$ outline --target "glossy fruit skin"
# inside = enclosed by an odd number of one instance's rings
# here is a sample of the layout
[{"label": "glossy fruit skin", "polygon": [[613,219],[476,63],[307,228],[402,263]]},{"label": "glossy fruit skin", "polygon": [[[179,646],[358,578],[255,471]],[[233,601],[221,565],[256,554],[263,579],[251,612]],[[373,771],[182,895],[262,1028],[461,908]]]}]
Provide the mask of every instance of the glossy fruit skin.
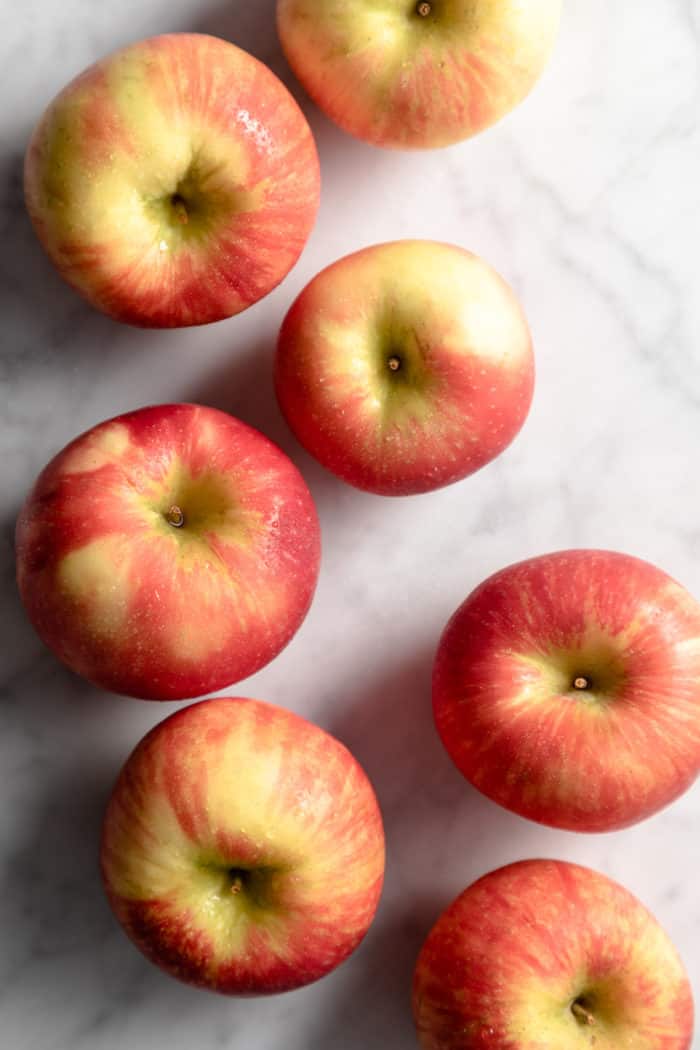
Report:
[{"label": "glossy fruit skin", "polygon": [[251,699],[225,698],[200,702],[176,713],[154,728],[139,744],[122,769],[105,813],[101,851],[102,878],[114,913],[135,945],[153,962],[184,982],[229,995],[271,994],[301,987],[331,972],[359,945],[375,914],[384,878],[384,839],[381,816],[371,784],[355,759],[334,737],[289,711]]},{"label": "glossy fruit skin", "polygon": [[25,197],[30,217],[42,245],[63,277],[94,306],[121,322],[144,327],[174,327],[209,323],[237,314],[268,294],[295,264],[313,227],[319,202],[320,178],[316,147],[305,117],[285,87],[265,65],[232,44],[206,35],[179,33],[145,39],[104,58],[78,76],[52,101],[34,131],[25,158]]},{"label": "glossy fruit skin", "polygon": [[490,872],[466,889],[443,913],[428,936],[418,957],[413,984],[413,1009],[421,1048],[428,1050],[689,1050],[693,1036],[693,1002],[689,980],[671,940],[647,909],[628,891],[603,875],[578,865],[552,860],[526,860]]},{"label": "glossy fruit skin", "polygon": [[377,146],[404,149],[438,148],[466,139],[497,122],[527,96],[543,72],[556,38],[562,0],[431,0],[428,4],[412,0],[295,0],[277,0],[277,23],[281,43],[293,71],[316,104],[345,131]]},{"label": "glossy fruit skin", "polygon": [[[140,409],[100,424],[74,440],[49,463],[37,480],[19,516],[16,537],[18,587],[27,612],[40,637],[69,668],[107,690],[146,699],[177,700],[220,689],[253,673],[272,659],[288,642],[302,623],[313,597],[320,561],[320,532],[313,500],[299,472],[285,454],[259,432],[221,411],[197,405],[175,404]],[[184,515],[181,527],[168,520],[174,506]]]},{"label": "glossy fruit skin", "polygon": [[275,385],[280,407],[299,441],[322,465],[355,487],[383,495],[408,495],[431,491],[466,477],[500,454],[513,440],[527,417],[534,388],[534,359],[527,321],[511,289],[486,262],[459,247],[427,241],[401,241],[368,247],[333,263],[309,283],[290,309],[280,331],[275,366]]},{"label": "glossy fruit skin", "polygon": [[453,615],[441,638],[434,667],[433,703],[436,726],[449,755],[466,778],[489,798],[531,820],[575,831],[599,832],[625,827],[650,816],[692,786],[700,770],[700,606],[685,590],[657,567],[626,554],[596,550],[570,550],[528,559],[498,572],[481,584]]}]

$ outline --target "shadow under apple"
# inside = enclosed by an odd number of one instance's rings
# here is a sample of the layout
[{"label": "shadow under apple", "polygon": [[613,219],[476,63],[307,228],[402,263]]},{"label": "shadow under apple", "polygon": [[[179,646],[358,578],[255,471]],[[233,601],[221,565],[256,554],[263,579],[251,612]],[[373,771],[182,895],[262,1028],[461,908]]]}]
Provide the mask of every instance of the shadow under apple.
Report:
[{"label": "shadow under apple", "polygon": [[346,745],[364,767],[376,790],[384,817],[388,854],[387,872],[395,892],[421,887],[425,876],[442,872],[438,880],[448,893],[457,892],[485,871],[484,863],[502,841],[507,843],[506,853],[542,836],[541,826],[524,820],[496,805],[471,786],[455,768],[440,740],[433,721],[431,687],[432,668],[440,632],[427,625],[423,636],[405,639],[402,651],[415,654],[408,659],[383,655],[383,666],[363,677],[355,654],[346,680],[360,679],[356,687],[340,692],[336,707],[339,712],[326,727]]},{"label": "shadow under apple", "polygon": [[386,885],[376,920],[346,973],[340,971],[334,1003],[308,1041],[308,1050],[356,1050],[378,1050],[391,1044],[413,1045],[415,1039],[410,1007],[412,974],[419,948],[439,914],[461,890],[487,871],[509,861],[540,852],[541,828],[502,809],[482,796],[461,777],[446,754],[432,722],[431,673],[437,638],[406,639],[406,650],[416,654],[410,660],[388,660],[385,669],[339,697],[340,712],[326,727],[347,745],[366,770],[376,790],[384,818],[387,846]]},{"label": "shadow under apple", "polygon": [[[43,768],[40,793],[28,786],[25,798],[18,795],[22,784],[29,785],[30,776],[14,776],[13,790],[18,793],[15,809],[27,831],[8,856],[0,901],[0,921],[3,931],[3,991],[16,984],[11,1009],[24,1010],[20,1018],[5,1017],[12,1030],[21,1031],[27,1047],[45,1045],[47,1017],[53,1018],[52,1045],[71,1046],[94,1031],[97,1043],[99,1032],[113,1020],[121,1029],[137,1006],[142,1010],[155,1010],[174,1026],[195,1009],[207,1009],[195,992],[183,988],[148,964],[124,936],[112,915],[100,883],[98,860],[101,819],[115,773],[103,755],[93,755],[72,768]],[[81,1030],[73,1030],[76,1020]]]},{"label": "shadow under apple", "polygon": [[[32,131],[28,126],[21,139],[0,155],[0,304],[5,334],[2,351],[3,370],[11,385],[10,422],[17,405],[31,404],[31,393],[42,376],[48,373],[75,379],[85,364],[99,354],[100,360],[114,352],[123,353],[130,330],[106,317],[92,307],[64,282],[44,252],[33,229],[24,203],[23,182],[24,153]],[[62,409],[70,411],[70,402],[62,401]]]},{"label": "shadow under apple", "polygon": [[190,31],[207,34],[228,40],[252,54],[271,68],[289,87],[293,87],[293,78],[283,54],[276,28],[276,0],[256,0],[252,3],[245,0],[233,0],[233,2],[216,4],[202,10],[195,21],[185,27]]},{"label": "shadow under apple", "polygon": [[411,992],[414,963],[426,934],[445,903],[439,894],[431,894],[426,891],[423,895],[404,900],[372,928],[357,952],[354,965],[346,977],[342,970],[327,980],[335,985],[331,994],[320,999],[318,1023],[306,1026],[303,1043],[293,1045],[290,1050],[377,1050],[388,1047],[416,1045],[411,1009]]},{"label": "shadow under apple", "polygon": [[0,673],[0,731],[6,740],[10,710],[23,708],[22,720],[28,717],[27,706],[23,702],[36,681],[43,683],[55,675],[65,679],[66,685],[84,693],[87,685],[64,668],[46,648],[35,633],[21,603],[16,580],[15,548],[14,539],[18,506],[11,505],[4,508],[0,524],[0,623],[2,623],[3,653],[2,669]]},{"label": "shadow under apple", "polygon": [[[230,1],[206,7],[195,21],[182,25],[183,30],[210,34],[229,41],[249,52],[272,69],[285,85],[298,103],[311,127],[319,151],[324,187],[322,207],[330,191],[338,203],[349,200],[358,182],[370,185],[375,179],[383,183],[383,170],[411,162],[409,156],[369,145],[350,136],[330,121],[308,96],[288,65],[278,38],[276,23],[276,0],[258,0],[254,3]],[[329,208],[328,230],[333,230],[332,214]]]},{"label": "shadow under apple", "polygon": [[300,445],[288,427],[279,409],[274,391],[273,368],[276,332],[270,332],[269,336],[245,349],[235,350],[206,374],[190,389],[184,392],[183,400],[214,407],[233,415],[261,432],[282,449],[300,470],[312,492],[321,516],[330,508],[337,508],[345,502],[347,487],[317,463]]},{"label": "shadow under apple", "polygon": [[54,719],[76,719],[76,726],[89,724],[93,718],[104,718],[105,709],[122,712],[124,699],[100,692],[96,687],[67,668],[41,640],[35,631],[23,607],[16,580],[15,529],[20,506],[10,504],[0,518],[0,621],[3,633],[3,660],[0,675],[0,733],[7,740],[9,727],[8,720],[12,717],[34,743],[39,733],[49,733]]}]

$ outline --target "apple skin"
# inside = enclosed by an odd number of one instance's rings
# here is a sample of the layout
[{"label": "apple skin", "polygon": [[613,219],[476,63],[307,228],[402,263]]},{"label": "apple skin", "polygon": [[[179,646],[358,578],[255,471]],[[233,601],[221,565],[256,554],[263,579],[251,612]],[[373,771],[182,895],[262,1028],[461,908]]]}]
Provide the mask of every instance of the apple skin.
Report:
[{"label": "apple skin", "polygon": [[383,495],[406,495],[430,491],[469,476],[504,450],[521,428],[532,402],[534,366],[531,338],[525,317],[510,287],[482,259],[456,246],[426,241],[401,241],[366,248],[334,263],[315,277],[296,300],[282,325],[276,358],[275,381],[280,408],[299,441],[322,465],[353,486]]},{"label": "apple skin", "polygon": [[251,699],[223,698],[194,704],[161,722],[142,740],[123,767],[105,813],[100,862],[106,891],[115,915],[131,939],[149,959],[182,981],[227,994],[264,994],[291,990],[319,979],[340,964],[359,944],[373,919],[381,893],[384,870],[384,836],[378,803],[366,774],[343,745],[320,728],[280,708]]},{"label": "apple skin", "polygon": [[237,314],[265,296],[283,279],[301,254],[315,221],[320,191],[319,163],[313,138],[302,112],[280,80],[261,62],[232,44],[206,35],[181,33],[160,36],[135,43],[101,60],[73,80],[50,104],[32,136],[25,160],[25,194],[28,211],[41,243],[63,277],[93,305],[119,321],[143,327],[173,327],[209,323]]},{"label": "apple skin", "polygon": [[18,588],[30,619],[43,641],[74,671],[107,690],[147,699],[175,700],[214,691],[250,675],[271,660],[286,645],[303,621],[314,594],[320,559],[320,532],[313,500],[299,472],[284,453],[257,431],[219,410],[178,403],[141,409],[102,423],[75,439],[49,463],[37,480],[19,516],[16,539]]},{"label": "apple skin", "polygon": [[489,873],[467,888],[438,919],[419,954],[413,984],[413,1010],[422,1050],[690,1050],[694,1014],[691,987],[681,961],[669,937],[645,907],[627,890],[603,875],[578,865],[550,860],[530,860],[512,864]]},{"label": "apple skin", "polygon": [[434,667],[433,702],[436,725],[446,749],[461,772],[481,792],[508,809],[540,823],[576,831],[599,832],[626,827],[651,815],[689,789],[700,771],[700,606],[681,586],[655,566],[626,554],[597,550],[569,550],[536,557],[508,567],[483,582],[454,613],[441,638]]},{"label": "apple skin", "polygon": [[431,0],[428,4],[412,0],[301,0],[277,0],[278,33],[288,61],[306,91],[327,116],[347,132],[377,146],[407,149],[443,147],[467,138],[494,124],[526,98],[543,71],[555,41],[560,19],[561,0]]}]

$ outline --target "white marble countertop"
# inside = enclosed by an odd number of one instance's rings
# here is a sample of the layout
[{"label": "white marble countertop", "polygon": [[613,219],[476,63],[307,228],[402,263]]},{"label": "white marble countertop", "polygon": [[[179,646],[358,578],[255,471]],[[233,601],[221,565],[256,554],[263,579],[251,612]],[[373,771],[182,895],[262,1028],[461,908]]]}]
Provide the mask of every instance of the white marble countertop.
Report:
[{"label": "white marble countertop", "polygon": [[[429,695],[430,666],[439,631],[455,606],[485,575],[519,558],[566,546],[608,546],[649,558],[700,596],[700,494],[693,481],[700,433],[700,289],[698,283],[700,131],[700,8],[696,0],[568,0],[555,60],[530,100],[498,127],[461,147],[420,155],[388,154],[349,139],[304,102],[319,144],[324,180],[320,220],[302,261],[278,291],[239,318],[201,330],[158,333],[121,328],[85,306],[52,272],[33,236],[21,202],[21,159],[30,129],[49,98],[81,68],[122,43],[161,31],[196,28],[232,39],[272,65],[297,94],[275,38],[272,0],[25,0],[0,12],[0,314],[2,321],[2,660],[0,716],[0,1041],[6,1050],[361,1050],[397,1050],[415,1046],[409,1007],[410,979],[416,952],[433,919],[459,889],[492,867],[524,856],[549,855],[587,863],[622,881],[650,906],[675,939],[700,997],[700,786],[660,815],[624,833],[586,837],[541,828],[502,811],[469,788],[452,766],[433,732]],[[31,632],[14,591],[12,539],[15,514],[38,469],[66,440],[103,418],[153,401],[195,400],[225,408],[268,433],[299,463],[316,497],[324,532],[324,563],[316,602],[298,637],[272,665],[233,691],[285,704],[330,729],[350,746],[374,780],[385,815],[388,843],[387,885],[378,917],[364,945],[347,964],[314,987],[270,1000],[229,1000],[183,987],[147,964],[116,927],[103,897],[95,863],[102,808],[119,764],[142,733],[176,707],[103,696],[60,667]],[[539,381],[531,417],[511,450],[477,476],[433,495],[393,501],[358,493],[325,474],[300,451],[278,415],[269,378],[277,327],[293,297],[321,266],[362,245],[403,235],[453,240],[485,256],[512,282],[525,304],[535,336]]]}]

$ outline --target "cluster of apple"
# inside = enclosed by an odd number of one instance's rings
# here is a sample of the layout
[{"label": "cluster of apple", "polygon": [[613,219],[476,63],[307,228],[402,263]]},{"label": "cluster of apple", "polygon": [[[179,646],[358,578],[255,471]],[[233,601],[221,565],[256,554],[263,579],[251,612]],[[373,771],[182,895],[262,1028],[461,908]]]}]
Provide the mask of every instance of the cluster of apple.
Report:
[{"label": "cluster of apple", "polygon": [[[298,630],[313,597],[320,561],[319,526],[311,494],[291,461],[262,434],[212,407],[178,404],[139,409],[96,426],[70,443],[42,471],[21,512],[17,532],[18,581],[23,602],[40,636],[69,668],[105,689],[143,699],[176,700],[201,696],[244,679],[274,658]],[[232,316],[270,292],[298,259],[314,222],[319,198],[319,162],[307,120],[268,68],[227,42],[180,33],[139,42],[88,68],[51,103],[32,137],[26,160],[26,202],[41,242],[65,278],[93,304],[121,322],[160,327],[201,324]],[[181,980],[231,994],[284,991],[322,977],[352,953],[373,920],[384,876],[384,838],[378,802],[363,770],[339,741],[288,711],[248,698],[202,700],[166,719],[142,740],[123,767],[105,815],[101,857],[105,887],[117,918],[145,955]],[[578,550],[537,557],[493,575],[468,597],[445,628],[435,662],[433,700],[437,730],[456,765],[477,789],[524,817],[560,828],[602,832],[647,818],[690,786],[700,770],[700,606],[661,570],[626,554]],[[425,492],[464,478],[497,456],[514,439],[530,408],[535,370],[528,324],[510,288],[484,261],[451,245],[406,241],[365,249],[324,270],[299,296],[282,325],[274,373],[279,405],[301,443],[333,473],[357,486],[386,496]],[[671,942],[645,908],[620,886],[586,868],[535,859],[492,872],[467,889],[439,919],[419,955],[414,984],[414,1014],[424,1050],[613,1050],[688,1050],[694,1013],[689,982]],[[425,147],[452,143],[493,123],[526,95],[544,67],[557,27],[560,0],[405,0],[278,0],[278,27],[289,61],[314,100],[346,130],[382,146]]]}]

